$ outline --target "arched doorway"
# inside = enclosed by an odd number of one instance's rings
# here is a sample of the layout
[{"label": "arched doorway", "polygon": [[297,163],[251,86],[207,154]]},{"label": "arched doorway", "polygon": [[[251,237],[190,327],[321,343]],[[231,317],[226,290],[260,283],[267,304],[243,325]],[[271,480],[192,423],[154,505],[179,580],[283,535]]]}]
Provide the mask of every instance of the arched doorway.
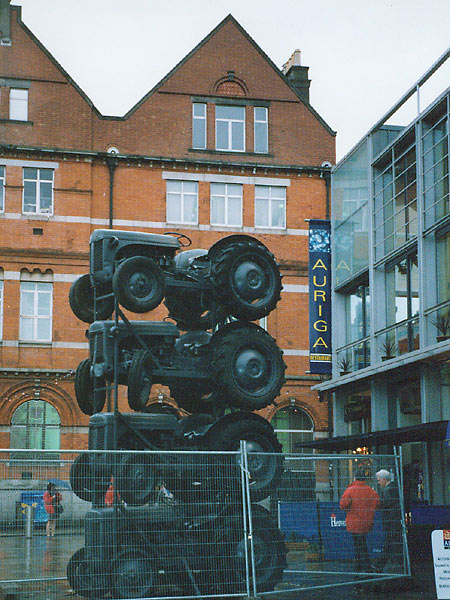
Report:
[{"label": "arched doorway", "polygon": [[275,430],[278,438],[283,448],[283,453],[302,453],[303,449],[296,445],[300,442],[313,441],[314,424],[311,418],[305,410],[293,404],[282,408],[276,412],[271,421],[271,423]]}]

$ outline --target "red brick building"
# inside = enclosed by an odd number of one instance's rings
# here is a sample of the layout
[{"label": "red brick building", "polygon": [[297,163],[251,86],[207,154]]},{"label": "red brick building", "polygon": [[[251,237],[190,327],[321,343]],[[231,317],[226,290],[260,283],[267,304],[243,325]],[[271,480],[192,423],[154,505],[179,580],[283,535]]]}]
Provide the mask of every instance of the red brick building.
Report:
[{"label": "red brick building", "polygon": [[[79,411],[74,397],[73,373],[80,361],[88,356],[85,327],[72,313],[67,300],[71,283],[89,270],[88,243],[91,232],[97,228],[132,229],[149,232],[176,231],[190,236],[193,248],[205,248],[231,232],[245,232],[260,239],[275,254],[284,275],[282,299],[264,324],[285,353],[286,383],[277,402],[261,412],[270,420],[277,414],[277,423],[292,423],[289,411],[279,412],[289,406],[306,428],[319,432],[327,429],[327,408],[309,388],[317,379],[308,373],[307,219],[327,217],[329,166],[335,159],[335,134],[309,104],[308,69],[299,65],[297,52],[282,73],[232,17],[228,16],[123,118],[104,117],[22,21],[20,8],[1,2],[0,11],[0,249],[1,334],[0,351],[0,447],[85,448],[88,418]],[[168,402],[167,389],[154,384],[150,401],[163,397]],[[163,305],[143,318],[159,320],[167,316]]]}]

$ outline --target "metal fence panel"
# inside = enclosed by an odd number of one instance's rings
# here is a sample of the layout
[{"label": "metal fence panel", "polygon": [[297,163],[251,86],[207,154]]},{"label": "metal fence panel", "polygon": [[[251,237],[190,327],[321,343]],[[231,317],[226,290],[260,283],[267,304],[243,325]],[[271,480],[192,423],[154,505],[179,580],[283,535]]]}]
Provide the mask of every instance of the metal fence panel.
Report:
[{"label": "metal fence panel", "polygon": [[[362,569],[361,561],[355,562],[355,539],[344,524],[348,514],[338,505],[347,487],[362,469],[365,483],[376,490],[376,472],[385,468],[395,476],[390,484],[398,490],[399,464],[394,456],[269,455],[248,452],[244,442],[239,452],[221,452],[86,451],[80,454],[61,452],[58,461],[53,454],[24,457],[2,450],[0,464],[0,591],[14,593],[23,598],[60,600],[72,590],[80,597],[165,598],[282,596],[287,592],[409,575],[401,494],[391,511],[376,510],[373,526],[367,536],[370,568]],[[62,514],[49,515],[44,504],[44,493],[52,482],[61,496]],[[386,547],[391,561],[383,564]]]}]

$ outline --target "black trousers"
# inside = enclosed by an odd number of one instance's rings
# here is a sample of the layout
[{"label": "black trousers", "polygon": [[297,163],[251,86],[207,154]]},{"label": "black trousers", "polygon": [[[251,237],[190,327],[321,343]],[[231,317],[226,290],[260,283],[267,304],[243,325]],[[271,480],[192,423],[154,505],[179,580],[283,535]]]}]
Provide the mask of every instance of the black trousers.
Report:
[{"label": "black trousers", "polygon": [[354,547],[355,553],[355,570],[358,572],[370,572],[372,569],[368,550],[367,545],[367,533],[360,534],[352,533]]},{"label": "black trousers", "polygon": [[384,528],[384,538],[383,551],[376,564],[377,570],[382,570],[390,559],[395,562],[401,562],[403,555],[403,542],[401,528]]}]

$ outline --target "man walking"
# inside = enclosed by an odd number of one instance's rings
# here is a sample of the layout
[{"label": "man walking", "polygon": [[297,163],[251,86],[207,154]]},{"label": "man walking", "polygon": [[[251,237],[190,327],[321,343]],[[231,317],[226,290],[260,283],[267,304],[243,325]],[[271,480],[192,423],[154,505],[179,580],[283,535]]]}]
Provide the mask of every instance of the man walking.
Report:
[{"label": "man walking", "polygon": [[401,520],[399,494],[397,487],[392,480],[392,474],[388,471],[383,469],[375,473],[379,487],[380,504],[384,537],[383,551],[375,566],[377,572],[382,572],[386,564],[389,560],[400,562],[402,554],[402,549]]}]

